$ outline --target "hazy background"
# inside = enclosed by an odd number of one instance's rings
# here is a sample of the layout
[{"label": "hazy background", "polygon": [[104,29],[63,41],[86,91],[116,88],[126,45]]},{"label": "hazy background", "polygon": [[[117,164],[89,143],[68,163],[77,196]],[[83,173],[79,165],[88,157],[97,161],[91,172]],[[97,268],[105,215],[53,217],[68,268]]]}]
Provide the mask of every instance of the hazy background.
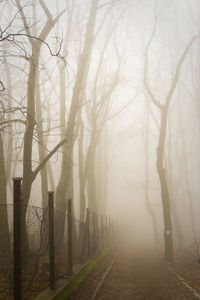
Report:
[{"label": "hazy background", "polygon": [[[80,165],[79,146],[82,141],[82,150],[83,168],[87,158],[93,130],[102,126],[102,131],[95,150],[93,166],[88,170],[92,175],[88,177],[84,192],[87,208],[91,190],[90,182],[93,178],[96,184],[96,209],[98,213],[110,215],[117,221],[133,243],[155,246],[152,218],[148,211],[145,199],[145,141],[148,131],[149,182],[148,186],[149,204],[155,216],[160,245],[163,245],[163,216],[159,180],[156,168],[156,151],[158,143],[160,120],[159,110],[152,102],[144,86],[144,71],[145,49],[153,31],[154,18],[156,13],[156,30],[148,54],[148,82],[158,102],[165,103],[166,96],[173,81],[175,71],[178,61],[190,39],[200,32],[199,19],[200,9],[198,0],[167,0],[100,1],[93,35],[94,39],[89,57],[90,61],[85,82],[82,82],[79,96],[80,104],[76,120],[81,116],[82,124],[75,134],[72,159],[69,158],[73,172],[73,200],[77,219],[80,212]],[[200,224],[199,220],[200,210],[199,199],[200,161],[199,157],[200,139],[200,116],[199,87],[200,74],[199,61],[199,38],[191,47],[182,65],[175,91],[169,109],[164,161],[170,193],[170,200],[175,203],[177,215],[172,212],[172,221],[174,226],[177,216],[180,222],[185,248],[190,247],[199,237]],[[60,107],[61,87],[65,92],[65,124],[67,124],[79,62],[79,56],[83,49],[90,9],[92,1],[53,1],[46,0],[45,2],[53,17],[68,6],[66,10],[50,32],[46,40],[54,53],[58,50],[58,42],[62,40],[61,52],[67,63],[59,65],[58,58],[51,56],[47,47],[42,46],[38,68],[39,74],[39,85],[42,109],[36,117],[43,125],[42,136],[48,136],[48,141],[44,148],[50,150],[63,138],[60,123]],[[23,48],[31,57],[31,48],[26,38],[16,37],[22,49],[12,43],[1,47],[1,78],[6,87],[1,101],[6,106],[11,98],[13,107],[19,102],[26,106],[27,96],[28,60],[21,59],[18,54],[23,55]],[[17,123],[4,129],[3,134],[5,168],[11,163],[11,170],[7,184],[8,202],[12,202],[11,176],[23,176],[23,157],[24,125]],[[31,31],[37,35],[45,20],[45,15],[38,0],[35,8],[36,19],[33,18],[32,1],[21,1]],[[62,154],[64,150],[60,148],[48,162],[53,171],[53,186],[48,179],[48,189],[56,189],[61,175]],[[1,25],[4,29],[17,11],[15,1],[1,1]],[[38,206],[42,206],[41,180],[38,174],[32,186],[30,202]],[[32,168],[36,168],[39,164],[38,145],[38,135],[33,140]],[[19,13],[9,30],[17,30],[23,26]],[[6,156],[8,147],[12,147],[12,163]],[[175,226],[173,231],[175,246],[179,245]],[[22,116],[19,111],[11,118],[26,118],[26,113]],[[10,69],[10,84],[6,70],[6,63]],[[195,225],[195,237],[191,229],[192,219]],[[8,140],[8,134],[12,136],[12,146]],[[1,113],[1,121],[8,117]],[[116,80],[116,83],[110,93],[110,87]],[[65,77],[62,82],[61,75],[65,71]],[[106,92],[109,96],[104,101]],[[67,32],[71,25],[70,34]]]}]

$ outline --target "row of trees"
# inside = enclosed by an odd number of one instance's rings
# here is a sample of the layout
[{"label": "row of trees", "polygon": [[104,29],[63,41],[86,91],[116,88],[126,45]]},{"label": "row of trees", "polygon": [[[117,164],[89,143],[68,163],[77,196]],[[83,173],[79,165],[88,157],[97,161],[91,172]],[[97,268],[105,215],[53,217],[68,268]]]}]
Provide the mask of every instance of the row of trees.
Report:
[{"label": "row of trees", "polygon": [[[110,2],[99,4],[97,0],[86,3],[84,7],[79,3],[72,1],[65,1],[63,10],[57,6],[57,11],[54,15],[43,0],[32,3],[17,1],[11,4],[5,1],[1,3],[3,14],[9,14],[9,21],[5,17],[1,30],[1,38],[2,62],[4,69],[4,75],[1,82],[2,87],[1,116],[1,172],[2,176],[0,192],[1,204],[7,204],[7,187],[12,175],[21,173],[23,177],[22,194],[24,212],[22,222],[24,230],[24,237],[28,244],[28,240],[26,236],[26,213],[30,198],[32,185],[39,174],[41,178],[42,204],[44,208],[47,204],[47,192],[50,186],[54,189],[56,185],[55,205],[57,209],[66,212],[66,197],[73,198],[73,190],[75,186],[73,182],[74,159],[78,151],[80,197],[79,210],[80,220],[85,220],[85,209],[88,205],[93,211],[106,209],[101,198],[97,205],[95,159],[99,144],[108,114],[108,110],[112,96],[119,82],[119,76],[121,57],[117,47],[115,51],[115,63],[107,69],[104,62],[107,49],[112,45],[115,31],[119,21],[118,17],[112,18],[113,10],[116,6],[114,2]],[[58,182],[52,174],[51,158],[59,152],[60,169],[56,175]],[[108,25],[110,29],[98,50],[94,47],[104,29]],[[64,220],[58,219],[57,225],[63,233]],[[97,53],[96,66],[92,62],[94,48]],[[5,228],[9,229],[7,215],[4,215]],[[60,38],[63,27],[66,27],[65,37]],[[7,232],[1,227],[1,234],[6,238]],[[62,246],[62,233],[59,238]],[[51,38],[53,31],[56,37]],[[57,68],[56,74],[52,71]],[[78,40],[77,45],[73,40]],[[53,139],[54,135],[59,136]]]}]

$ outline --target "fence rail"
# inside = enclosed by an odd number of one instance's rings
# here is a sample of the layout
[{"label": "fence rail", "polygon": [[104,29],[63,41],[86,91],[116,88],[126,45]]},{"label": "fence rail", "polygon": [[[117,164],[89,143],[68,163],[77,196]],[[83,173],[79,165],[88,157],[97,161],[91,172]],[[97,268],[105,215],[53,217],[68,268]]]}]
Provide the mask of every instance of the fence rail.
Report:
[{"label": "fence rail", "polygon": [[56,285],[56,281],[61,278],[68,278],[73,272],[73,266],[83,264],[112,242],[113,231],[112,227],[114,223],[111,219],[103,215],[99,216],[87,208],[86,213],[86,220],[82,222],[73,217],[72,206],[72,200],[68,199],[68,208],[67,213],[59,211],[54,208],[54,192],[48,192],[48,207],[43,208],[32,206],[25,206],[20,196],[21,186],[21,178],[13,178],[13,205],[0,206],[0,212],[1,220],[9,220],[1,225],[0,235],[4,244],[0,248],[0,299],[5,300],[11,299],[18,300],[32,299],[48,287],[54,289]]}]

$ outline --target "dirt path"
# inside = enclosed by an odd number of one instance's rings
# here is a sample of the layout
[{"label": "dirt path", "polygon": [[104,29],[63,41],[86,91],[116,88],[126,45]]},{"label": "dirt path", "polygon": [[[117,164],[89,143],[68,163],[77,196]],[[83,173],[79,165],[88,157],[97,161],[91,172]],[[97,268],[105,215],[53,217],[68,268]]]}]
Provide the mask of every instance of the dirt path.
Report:
[{"label": "dirt path", "polygon": [[[188,290],[176,276],[173,272],[170,271],[165,263],[161,260],[152,255],[148,255],[140,253],[135,253],[124,251],[121,252],[114,265],[111,271],[104,282],[96,297],[97,300],[172,300],[195,300],[197,299],[192,292]],[[69,299],[82,299],[80,300],[91,299],[94,290],[95,284],[96,281],[96,286],[99,280],[98,275],[92,274],[81,285],[80,290]],[[91,279],[92,281],[92,287],[91,284]],[[97,269],[96,272],[98,274]]]}]

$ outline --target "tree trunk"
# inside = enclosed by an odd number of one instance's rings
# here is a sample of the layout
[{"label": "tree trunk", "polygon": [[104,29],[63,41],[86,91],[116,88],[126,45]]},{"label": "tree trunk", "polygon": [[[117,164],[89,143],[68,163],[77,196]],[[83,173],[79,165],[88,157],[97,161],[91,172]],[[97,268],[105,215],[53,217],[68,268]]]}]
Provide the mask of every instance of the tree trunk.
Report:
[{"label": "tree trunk", "polygon": [[[36,112],[37,124],[36,128],[38,139],[38,146],[39,160],[40,162],[45,158],[46,154],[46,149],[45,151],[46,145],[43,135],[42,115],[42,109],[40,92],[39,79],[39,73],[37,76],[36,96]],[[41,177],[41,181],[42,201],[42,208],[46,208],[48,205],[48,193],[47,195],[48,190],[48,186],[47,169],[46,165],[41,169],[40,173]]]},{"label": "tree trunk", "polygon": [[173,223],[175,231],[176,231],[176,235],[178,242],[179,249],[181,250],[183,246],[183,234],[181,226],[181,224],[177,208],[177,205],[173,195],[173,191],[175,187],[173,185],[172,171],[173,171],[172,165],[171,152],[171,127],[170,116],[169,114],[168,123],[169,132],[168,137],[168,179],[168,185],[170,198],[170,202],[172,210]]},{"label": "tree trunk", "polygon": [[197,235],[195,221],[195,216],[194,212],[193,199],[192,192],[190,186],[188,171],[188,164],[187,160],[186,147],[184,138],[184,134],[182,116],[180,102],[178,103],[179,105],[178,114],[180,129],[180,135],[182,148],[183,154],[182,165],[184,170],[183,172],[184,174],[185,184],[188,196],[189,208],[190,217],[191,223],[191,229],[194,241],[195,239],[196,241]]},{"label": "tree trunk", "polygon": [[39,57],[39,53],[37,50],[37,54],[33,55],[33,59],[34,63],[30,62],[29,73],[27,88],[27,124],[24,136],[23,162],[23,171],[22,194],[22,201],[23,205],[22,214],[22,238],[24,241],[23,246],[24,244],[24,250],[23,248],[24,253],[27,253],[29,247],[28,244],[28,238],[26,228],[26,215],[32,184],[34,179],[32,169],[32,160],[33,140],[34,128],[36,123],[35,120],[35,88],[37,71],[36,70],[36,66],[38,65]]},{"label": "tree trunk", "polygon": [[1,240],[0,247],[0,255],[1,259],[0,264],[5,264],[7,265],[9,263],[12,256],[11,253],[11,245],[9,229],[8,222],[8,214],[12,214],[9,208],[9,206],[7,206],[7,193],[6,174],[5,167],[3,141],[2,134],[0,130],[0,172],[1,176],[0,185],[0,242]]},{"label": "tree trunk", "polygon": [[80,195],[79,194],[80,202],[80,209],[79,218],[81,222],[84,222],[85,220],[86,205],[85,192],[85,185],[84,170],[83,145],[83,141],[84,129],[83,122],[79,112],[79,134],[80,132],[79,141],[78,149],[79,163],[79,177]]},{"label": "tree trunk", "polygon": [[[94,140],[91,140],[91,142],[90,146],[88,150],[88,156],[89,162],[87,174],[87,188],[88,202],[88,206],[90,210],[90,211],[97,212],[98,212],[97,202],[96,195],[96,185],[95,166],[95,159],[96,145],[96,141]],[[92,139],[92,137],[90,138]]]},{"label": "tree trunk", "polygon": [[149,112],[147,111],[148,116],[147,117],[147,122],[146,133],[144,137],[144,143],[145,161],[145,178],[144,197],[145,201],[148,212],[150,214],[152,221],[154,237],[154,242],[155,246],[157,246],[159,241],[159,236],[158,232],[156,216],[154,211],[151,206],[149,196],[149,187],[150,183],[149,176]]},{"label": "tree trunk", "polygon": [[[92,53],[93,37],[96,19],[98,0],[93,0],[91,6],[90,15],[88,20],[85,41],[82,52],[79,59],[78,68],[76,77],[74,87],[71,103],[68,120],[67,127],[65,135],[68,139],[68,143],[63,146],[63,151],[65,158],[62,162],[61,173],[55,197],[56,207],[59,210],[65,212],[67,208],[66,203],[66,196],[70,181],[71,175],[71,170],[73,158],[73,148],[75,139],[74,135],[75,129],[75,125],[77,114],[81,104],[80,95],[81,95],[83,82],[86,82],[87,75],[89,68],[91,53]],[[61,220],[57,220],[57,230],[62,233],[64,229],[64,220],[59,219]],[[63,238],[61,236],[60,240],[59,247],[62,247],[63,242]]]},{"label": "tree trunk", "polygon": [[166,171],[164,167],[164,148],[166,133],[167,118],[168,110],[168,105],[164,106],[162,110],[161,121],[161,126],[160,130],[159,141],[157,151],[157,169],[159,177],[161,189],[161,194],[163,210],[164,230],[165,255],[165,260],[169,262],[173,262],[174,260],[173,242],[171,217],[170,206],[169,194],[166,176]]},{"label": "tree trunk", "polygon": [[[12,185],[11,180],[9,180],[11,176],[11,171],[13,152],[13,139],[12,134],[8,134],[7,137],[7,146],[8,144],[6,151],[6,158],[7,162],[6,167],[6,175],[7,183],[11,189],[12,191]],[[9,101],[8,104],[8,105],[9,110],[12,106],[12,99],[11,80],[11,75],[9,65],[7,62],[5,64],[6,77],[7,81],[7,93]],[[11,120],[11,114],[8,114],[8,120]],[[6,58],[4,58],[5,60],[6,61]]]}]

